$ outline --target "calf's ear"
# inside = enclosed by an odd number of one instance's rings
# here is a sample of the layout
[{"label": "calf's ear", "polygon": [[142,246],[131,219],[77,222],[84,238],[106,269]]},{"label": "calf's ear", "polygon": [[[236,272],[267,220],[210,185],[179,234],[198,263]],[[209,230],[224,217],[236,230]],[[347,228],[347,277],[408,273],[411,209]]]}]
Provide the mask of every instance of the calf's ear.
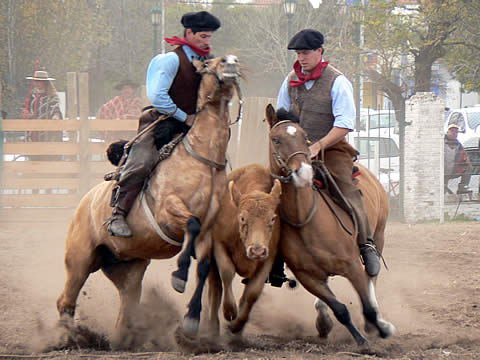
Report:
[{"label": "calf's ear", "polygon": [[274,183],[274,184],[270,194],[273,197],[279,202],[280,202],[281,188],[281,184],[279,180],[275,178]]},{"label": "calf's ear", "polygon": [[229,182],[228,187],[230,195],[230,197],[234,205],[237,207],[239,206],[241,194],[236,187],[233,180]]}]

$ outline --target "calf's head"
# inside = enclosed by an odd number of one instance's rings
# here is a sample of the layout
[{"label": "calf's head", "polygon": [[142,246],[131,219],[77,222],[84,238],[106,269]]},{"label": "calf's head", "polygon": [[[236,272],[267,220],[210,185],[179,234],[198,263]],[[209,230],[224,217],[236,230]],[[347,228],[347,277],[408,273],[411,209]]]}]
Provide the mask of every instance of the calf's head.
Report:
[{"label": "calf's head", "polygon": [[242,195],[235,186],[234,181],[230,181],[229,186],[229,190],[232,202],[237,208],[237,217],[239,228],[240,238],[244,245],[246,253],[246,257],[253,260],[265,260],[269,255],[269,250],[273,232],[277,219],[276,211],[280,202],[281,186],[279,181],[275,180],[274,185],[270,193],[266,193],[261,191],[253,191]]}]

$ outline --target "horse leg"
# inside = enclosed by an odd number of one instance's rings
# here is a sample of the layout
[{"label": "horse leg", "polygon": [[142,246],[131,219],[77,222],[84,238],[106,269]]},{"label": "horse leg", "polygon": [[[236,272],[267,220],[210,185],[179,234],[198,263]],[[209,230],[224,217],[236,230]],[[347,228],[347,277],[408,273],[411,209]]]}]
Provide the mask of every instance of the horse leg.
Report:
[{"label": "horse leg", "polygon": [[373,280],[362,270],[359,261],[356,267],[346,275],[349,280],[359,295],[362,303],[363,312],[366,322],[371,324],[376,327],[379,332],[379,334],[382,338],[386,338],[392,335],[396,330],[393,324],[382,319],[378,309],[378,305],[375,292],[375,285]]},{"label": "horse leg", "polygon": [[139,259],[130,261],[122,261],[102,266],[102,270],[106,276],[113,282],[119,292],[120,300],[120,307],[116,323],[116,332],[114,341],[117,345],[128,348],[132,344],[133,338],[127,339],[132,327],[132,321],[134,312],[140,301],[143,277],[150,260],[142,260]]},{"label": "horse leg", "polygon": [[307,291],[308,291],[319,298],[328,305],[333,312],[338,321],[347,328],[359,346],[367,343],[367,339],[360,333],[353,323],[347,307],[342,303],[338,301],[326,282],[325,280],[321,280],[316,277],[312,277],[312,273],[303,271],[299,272],[297,271],[296,275]]},{"label": "horse leg", "polygon": [[222,284],[218,268],[215,259],[212,259],[211,268],[208,277],[208,289],[209,311],[208,327],[209,331],[212,336],[218,336],[220,333],[220,323],[219,319],[218,312],[220,306],[222,294]]},{"label": "horse leg", "polygon": [[239,301],[239,309],[238,316],[229,326],[230,331],[233,333],[240,333],[243,329],[249,318],[250,313],[254,304],[255,304],[263,289],[273,264],[274,257],[270,257],[260,268],[254,276],[250,278]]},{"label": "horse leg", "polygon": [[201,237],[195,246],[195,252],[197,256],[197,285],[193,295],[188,305],[188,310],[183,322],[183,329],[187,335],[194,336],[198,333],[200,319],[200,315],[202,307],[202,298],[203,290],[208,274],[209,274],[212,249],[212,242],[211,233],[208,231],[205,235]]},{"label": "horse leg", "polygon": [[179,256],[177,261],[178,269],[172,273],[172,280],[171,278],[172,287],[178,292],[183,293],[185,290],[186,284],[188,277],[188,272],[190,265],[191,261],[191,257],[195,257],[195,240],[200,232],[201,226],[200,221],[197,217],[191,216],[187,220],[185,236],[185,241],[187,245],[183,251]]},{"label": "horse leg", "polygon": [[326,339],[333,327],[333,322],[328,312],[328,308],[327,304],[320,299],[316,298],[314,305],[317,312],[317,316],[315,324],[318,334],[320,338]]},{"label": "horse leg", "polygon": [[75,243],[67,240],[67,249],[65,256],[66,280],[64,288],[56,303],[60,318],[73,320],[75,314],[76,302],[79,293],[90,273],[97,271],[100,266],[100,260],[94,251],[88,246],[85,248],[78,246],[74,249],[68,246],[68,244],[73,244]]}]

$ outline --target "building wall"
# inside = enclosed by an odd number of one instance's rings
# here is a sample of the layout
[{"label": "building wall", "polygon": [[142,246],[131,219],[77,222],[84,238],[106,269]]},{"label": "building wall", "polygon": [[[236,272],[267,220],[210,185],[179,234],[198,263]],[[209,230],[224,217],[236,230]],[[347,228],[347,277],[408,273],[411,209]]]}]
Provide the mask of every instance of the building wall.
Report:
[{"label": "building wall", "polygon": [[405,177],[404,218],[409,223],[414,223],[418,221],[434,219],[441,219],[441,214],[443,207],[443,175],[443,137],[444,101],[433,93],[427,92],[414,94],[406,103],[406,121],[412,123],[405,128]]}]

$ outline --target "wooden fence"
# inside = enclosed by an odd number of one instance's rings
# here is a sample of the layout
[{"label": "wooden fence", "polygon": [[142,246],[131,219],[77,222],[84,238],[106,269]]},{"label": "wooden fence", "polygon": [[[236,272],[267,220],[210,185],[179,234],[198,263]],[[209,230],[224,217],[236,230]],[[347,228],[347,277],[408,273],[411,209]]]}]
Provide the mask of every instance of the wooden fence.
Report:
[{"label": "wooden fence", "polygon": [[[70,216],[82,196],[92,187],[102,181],[104,174],[113,170],[113,166],[106,161],[105,153],[108,143],[100,140],[102,132],[114,134],[120,131],[135,134],[138,124],[138,120],[112,120],[92,119],[88,117],[88,75],[84,73],[68,73],[66,120],[33,120],[11,119],[2,121],[2,131],[6,139],[3,148],[4,161],[1,166],[0,211],[4,218],[8,212],[8,218],[16,217],[15,210],[22,209],[22,214],[31,212],[32,216],[41,216],[45,209],[56,210],[59,215],[66,214]],[[246,98],[244,108],[242,123],[233,126],[228,152],[231,169],[247,163],[256,162],[267,164],[268,158],[268,126],[264,121],[265,107],[269,102],[274,103],[274,99],[264,98]],[[62,131],[64,142],[30,142],[25,135],[32,131],[45,132]],[[231,118],[235,120],[238,110],[238,102],[234,99],[231,110]]]}]

